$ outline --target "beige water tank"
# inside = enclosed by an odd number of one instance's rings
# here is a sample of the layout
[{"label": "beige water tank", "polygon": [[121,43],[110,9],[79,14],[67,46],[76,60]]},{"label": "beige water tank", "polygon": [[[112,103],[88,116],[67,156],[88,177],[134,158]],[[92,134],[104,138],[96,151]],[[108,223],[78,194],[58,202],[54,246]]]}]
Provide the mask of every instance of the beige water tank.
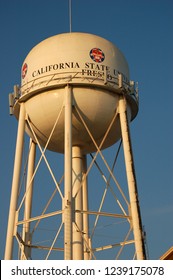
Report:
[{"label": "beige water tank", "polygon": [[[64,152],[64,98],[65,88],[68,84],[72,86],[73,98],[72,137],[73,145],[77,145],[81,147],[84,154],[95,151],[96,149],[92,141],[75,110],[75,106],[79,109],[82,116],[90,131],[97,143],[99,145],[118,107],[118,100],[120,92],[118,79],[118,75],[121,74],[123,84],[126,88],[130,85],[129,78],[129,71],[127,62],[120,50],[113,44],[107,40],[95,35],[82,33],[64,33],[48,38],[37,45],[29,52],[22,66],[21,81],[21,96],[17,103],[24,102],[27,115],[42,146],[46,146],[45,145],[58,116],[60,114],[59,120],[48,147],[51,150],[62,153]],[[113,144],[120,139],[121,135],[119,118],[117,117],[102,148],[105,148]],[[128,104],[128,115],[131,120],[137,115],[138,107],[134,99],[129,95],[127,100]],[[17,105],[14,113],[18,119],[19,111]],[[34,138],[30,130],[27,127],[27,133]]]}]

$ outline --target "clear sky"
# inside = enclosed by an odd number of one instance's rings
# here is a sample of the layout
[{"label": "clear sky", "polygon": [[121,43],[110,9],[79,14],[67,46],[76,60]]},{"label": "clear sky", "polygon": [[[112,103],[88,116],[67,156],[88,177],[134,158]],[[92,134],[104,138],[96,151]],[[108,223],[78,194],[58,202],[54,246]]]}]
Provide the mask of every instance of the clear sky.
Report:
[{"label": "clear sky", "polygon": [[[146,232],[150,259],[157,259],[173,245],[173,147],[173,112],[173,94],[172,90],[173,72],[172,66],[173,62],[173,34],[172,30],[173,22],[173,0],[167,0],[102,0],[98,1],[86,0],[72,0],[72,31],[92,33],[108,39],[118,46],[124,54],[129,64],[131,79],[139,82],[140,111],[137,117],[131,125],[131,131],[137,178],[142,217]],[[13,84],[20,84],[20,71],[23,61],[30,50],[38,43],[46,38],[59,33],[69,32],[68,0],[0,0],[0,36],[1,40],[0,47],[0,92],[1,140],[0,151],[0,182],[1,194],[0,211],[1,215],[0,220],[0,257],[3,258],[10,196],[17,125],[16,119],[9,116],[8,103],[8,93],[13,92]]]}]

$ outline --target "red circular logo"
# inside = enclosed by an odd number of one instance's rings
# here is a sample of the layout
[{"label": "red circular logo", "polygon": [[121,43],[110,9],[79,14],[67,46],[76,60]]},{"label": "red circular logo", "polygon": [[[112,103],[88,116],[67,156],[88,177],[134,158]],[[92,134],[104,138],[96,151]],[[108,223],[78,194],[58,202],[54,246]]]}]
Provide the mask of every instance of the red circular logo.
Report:
[{"label": "red circular logo", "polygon": [[28,67],[27,63],[25,63],[22,68],[22,79],[24,79],[27,73]]},{"label": "red circular logo", "polygon": [[91,59],[96,62],[100,62],[99,63],[104,61],[105,57],[105,56],[102,50],[98,48],[93,48],[92,50],[91,48],[90,55]]}]

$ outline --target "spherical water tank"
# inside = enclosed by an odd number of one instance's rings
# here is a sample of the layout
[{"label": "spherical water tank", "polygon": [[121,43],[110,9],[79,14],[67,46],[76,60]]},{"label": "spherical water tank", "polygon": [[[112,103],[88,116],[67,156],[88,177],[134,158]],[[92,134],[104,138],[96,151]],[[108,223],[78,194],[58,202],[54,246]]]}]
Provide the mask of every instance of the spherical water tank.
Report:
[{"label": "spherical water tank", "polygon": [[[34,47],[27,56],[22,66],[21,81],[21,96],[17,103],[24,102],[26,111],[35,133],[40,141],[41,145],[45,146],[58,115],[62,111],[56,128],[47,149],[62,153],[64,152],[64,98],[65,88],[68,84],[72,86],[74,108],[77,106],[92,135],[99,145],[107,129],[118,106],[119,93],[118,74],[121,74],[125,85],[129,86],[129,71],[127,62],[120,50],[110,42],[96,35],[81,33],[66,33],[51,37],[43,41]],[[92,141],[75,110],[73,108],[72,125],[72,144],[80,146],[84,153],[94,152],[96,149]],[[105,148],[113,144],[121,138],[121,131],[118,117],[117,117],[106,139],[102,148]],[[129,97],[128,106],[128,113],[131,120],[137,113],[137,109]],[[27,127],[27,132],[33,139],[34,137],[31,132]],[[18,110],[16,105],[15,115],[18,119]]]}]

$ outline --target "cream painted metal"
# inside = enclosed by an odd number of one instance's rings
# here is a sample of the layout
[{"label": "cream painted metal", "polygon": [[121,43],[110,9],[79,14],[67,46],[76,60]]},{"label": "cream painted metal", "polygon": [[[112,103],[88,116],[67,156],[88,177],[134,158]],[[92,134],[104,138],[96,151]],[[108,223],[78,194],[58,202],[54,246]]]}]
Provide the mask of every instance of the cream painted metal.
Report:
[{"label": "cream painted metal", "polygon": [[13,245],[13,238],[15,233],[16,225],[15,223],[16,219],[16,213],[18,197],[17,198],[19,188],[19,184],[21,167],[22,162],[23,142],[24,136],[23,138],[25,127],[25,108],[24,103],[21,103],[20,113],[19,120],[18,131],[16,144],[16,148],[14,166],[13,177],[11,193],[11,197],[9,213],[6,244],[5,253],[5,259],[9,260],[12,259]]},{"label": "cream painted metal", "polygon": [[[33,48],[27,56],[22,67],[22,76],[21,91],[22,95],[29,94],[38,90],[45,89],[51,86],[55,86],[55,87],[67,84],[87,85],[99,85],[108,88],[108,87],[118,89],[116,82],[118,72],[123,74],[123,80],[128,83],[129,79],[129,71],[127,62],[124,56],[118,48],[109,41],[93,34],[79,33],[72,32],[74,33],[66,33],[53,36],[43,41]],[[92,59],[93,55],[92,50],[97,48],[98,55],[94,55],[94,60]],[[105,76],[106,72],[108,76]]]},{"label": "cream painted metal", "polygon": [[73,168],[72,173],[73,180],[72,180],[73,200],[74,206],[76,213],[74,214],[73,223],[73,237],[72,241],[73,253],[73,259],[75,260],[79,260],[84,259],[84,255],[83,250],[84,252],[83,245],[83,213],[82,215],[83,205],[82,192],[83,190],[81,186],[82,182],[82,155],[81,148],[76,146],[75,145],[72,149],[72,164]]},{"label": "cream painted metal", "polygon": [[135,241],[137,259],[140,260],[145,259],[146,257],[144,253],[145,252],[143,239],[142,234],[142,226],[140,212],[138,197],[137,188],[137,187],[134,164],[132,153],[131,141],[130,137],[129,126],[128,122],[129,122],[127,114],[127,109],[126,100],[124,96],[120,96],[119,105],[119,109],[121,126],[123,143],[126,169],[127,178],[129,190],[130,202],[130,209],[132,217],[132,223]]},{"label": "cream painted metal", "polygon": [[[88,185],[86,173],[87,173],[87,162],[86,155],[84,155],[82,159],[82,191],[83,199],[82,197],[83,205],[83,211],[86,212],[87,212],[89,208],[88,205]],[[84,249],[83,247],[84,256],[84,260],[89,260],[90,258],[90,248],[89,231],[89,220],[88,215],[87,213],[83,213],[83,241]]]},{"label": "cream painted metal", "polygon": [[[33,183],[34,183],[32,179],[34,172],[35,159],[36,151],[36,144],[32,141],[34,140],[30,139],[30,145],[29,147],[30,151],[28,161],[27,179],[26,186],[26,192],[25,203],[24,218],[26,221],[30,219],[31,217],[32,203],[33,187]],[[27,223],[23,225],[23,239],[25,244],[28,245],[32,244],[32,238],[30,232],[30,224],[29,222],[25,222]],[[26,259],[24,258],[31,259],[31,248],[26,246],[22,246],[21,255],[21,259]],[[24,250],[24,255],[23,253]]]},{"label": "cream painted metal", "polygon": [[[81,111],[95,139],[99,142],[105,132],[107,127],[118,104],[118,97],[115,93],[119,90],[118,77],[118,73],[122,74],[124,85],[128,86],[129,82],[129,71],[127,62],[120,50],[110,42],[102,38],[95,35],[80,33],[68,33],[58,35],[48,38],[33,48],[26,58],[23,64],[22,69],[21,100],[25,100],[26,111],[34,125],[34,131],[44,147],[56,118],[57,114],[61,109],[64,101],[64,86],[72,84],[74,100],[76,105]],[[84,154],[95,151],[95,148],[88,134],[75,115],[73,119],[72,137],[73,145],[80,145]],[[51,138],[48,147],[51,150],[62,153],[64,152],[64,118],[60,117],[59,124]],[[116,120],[115,128],[111,130],[104,144],[104,149],[119,140],[121,134],[118,120]],[[135,102],[129,111],[134,119],[137,112],[136,104]],[[91,57],[95,49],[99,52],[101,62],[96,62],[100,59],[95,54],[95,62]],[[14,113],[17,117],[18,113],[16,109]],[[29,136],[33,137],[30,131]]]},{"label": "cream painted metal", "polygon": [[64,209],[64,258],[68,260],[72,259],[72,93],[71,89],[67,84],[65,95],[65,169],[65,181],[64,190],[65,194]]},{"label": "cream painted metal", "polygon": [[[134,119],[138,111],[138,100],[134,82],[130,81],[128,65],[121,51],[109,41],[95,35],[80,33],[67,33],[50,37],[33,48],[24,61],[22,68],[22,79],[20,91],[15,86],[15,93],[10,96],[10,112],[14,114],[19,121],[10,207],[6,246],[5,259],[12,259],[14,238],[18,242],[21,259],[28,259],[32,257],[31,250],[37,249],[48,250],[46,260],[53,251],[64,251],[64,259],[96,259],[96,252],[120,246],[118,257],[126,245],[135,244],[137,259],[145,259],[141,221],[137,193],[128,122]],[[102,216],[126,220],[130,228],[123,241],[118,241],[112,244],[94,247],[94,234],[98,223]],[[32,216],[32,201],[34,181],[42,160],[44,160],[56,189],[51,196],[41,214]],[[123,143],[127,178],[129,190],[130,203],[126,197],[111,168],[105,159],[102,150],[114,144],[121,138]],[[96,165],[106,185],[98,210],[89,210],[88,178],[90,171]],[[55,217],[59,222],[59,226],[51,245],[43,246],[32,243],[34,233],[41,221]],[[28,160],[28,165],[26,189],[22,198],[18,201],[19,182],[21,169],[24,138],[24,129],[30,138],[30,145]],[[46,156],[47,149],[64,154],[64,175],[58,182]],[[110,188],[121,213],[103,211],[103,204]],[[56,210],[48,213],[47,210],[53,199],[57,193],[63,209],[56,208]],[[109,172],[108,180],[97,162],[98,154]],[[120,200],[110,185],[111,178],[124,202]],[[62,231],[64,236],[64,246],[55,246]],[[35,161],[35,152],[36,146],[40,152],[40,157],[36,165]],[[90,164],[87,168],[87,155],[95,151]],[[89,218],[94,215],[95,220],[92,231],[90,229]],[[20,234],[18,228],[23,224],[23,233]],[[132,231],[134,235],[134,240],[128,239]],[[33,230],[31,231],[32,222],[36,222]],[[62,186],[64,177],[64,188]]]}]

